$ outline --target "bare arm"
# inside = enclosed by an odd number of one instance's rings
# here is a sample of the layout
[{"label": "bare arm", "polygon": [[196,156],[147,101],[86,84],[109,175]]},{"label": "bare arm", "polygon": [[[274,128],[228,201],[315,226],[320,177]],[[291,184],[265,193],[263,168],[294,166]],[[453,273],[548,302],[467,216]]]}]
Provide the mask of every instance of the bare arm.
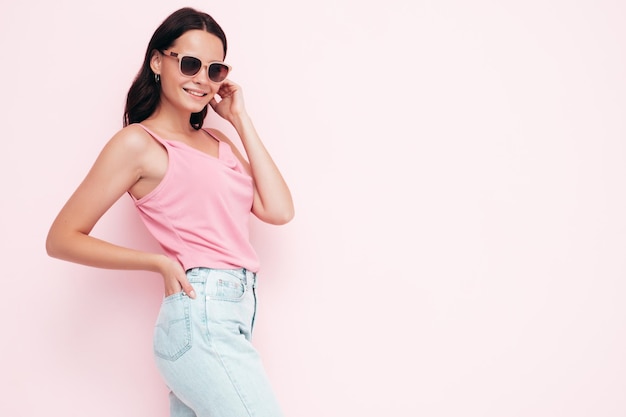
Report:
[{"label": "bare arm", "polygon": [[141,179],[145,168],[144,159],[151,139],[137,129],[130,127],[121,131],[111,139],[103,149],[85,178],[58,214],[49,231],[46,242],[46,250],[51,257],[100,268],[130,270],[145,270],[161,273],[165,279],[166,295],[182,290],[191,295],[192,288],[187,281],[181,266],[164,255],[139,251],[110,243],[89,235],[97,222],[112,205],[128,190]]},{"label": "bare arm", "polygon": [[[261,220],[271,224],[284,224],[290,221],[294,215],[294,206],[290,191],[278,168],[263,144],[250,118],[245,109],[241,88],[236,84],[228,80],[221,85],[218,95],[222,98],[219,104],[214,98],[210,104],[218,114],[233,125],[242,141],[249,162],[245,162],[240,154],[239,157],[249,170],[254,180],[255,190],[252,212]],[[236,148],[232,148],[237,153]]]}]

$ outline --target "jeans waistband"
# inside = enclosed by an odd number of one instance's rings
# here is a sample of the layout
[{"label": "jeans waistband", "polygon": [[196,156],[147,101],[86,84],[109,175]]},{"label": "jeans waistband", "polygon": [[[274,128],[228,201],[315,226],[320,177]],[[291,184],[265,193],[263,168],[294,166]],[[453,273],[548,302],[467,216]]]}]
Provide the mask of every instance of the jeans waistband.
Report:
[{"label": "jeans waistband", "polygon": [[206,282],[208,278],[211,274],[219,274],[221,273],[230,275],[239,278],[245,286],[250,286],[254,288],[256,287],[257,274],[244,268],[232,269],[221,269],[202,267],[195,267],[186,271],[187,277],[190,282]]}]

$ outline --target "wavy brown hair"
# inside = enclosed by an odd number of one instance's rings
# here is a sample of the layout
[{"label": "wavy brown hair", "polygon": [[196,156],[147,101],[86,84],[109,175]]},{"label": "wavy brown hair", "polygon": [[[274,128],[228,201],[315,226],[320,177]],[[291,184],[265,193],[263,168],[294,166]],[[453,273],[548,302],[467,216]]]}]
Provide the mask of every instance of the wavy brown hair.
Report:
[{"label": "wavy brown hair", "polygon": [[[123,126],[141,122],[153,114],[160,102],[160,85],[156,80],[150,65],[150,61],[154,51],[162,51],[168,49],[181,35],[190,30],[203,30],[216,36],[222,41],[225,58],[227,50],[227,42],[225,34],[219,24],[209,15],[194,9],[186,7],[176,11],[166,18],[155,31],[148,45],[143,63],[128,92],[124,113]],[[198,131],[202,126],[208,109],[206,105],[201,112],[191,114],[190,121],[191,126]]]}]

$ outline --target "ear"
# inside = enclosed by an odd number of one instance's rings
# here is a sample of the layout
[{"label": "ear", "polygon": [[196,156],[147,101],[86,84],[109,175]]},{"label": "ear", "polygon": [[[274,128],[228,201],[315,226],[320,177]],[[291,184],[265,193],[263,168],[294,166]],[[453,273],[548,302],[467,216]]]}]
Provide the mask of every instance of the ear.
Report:
[{"label": "ear", "polygon": [[161,62],[162,58],[160,52],[156,50],[155,49],[152,53],[150,60],[150,66],[152,70],[155,74],[160,74],[161,72]]}]

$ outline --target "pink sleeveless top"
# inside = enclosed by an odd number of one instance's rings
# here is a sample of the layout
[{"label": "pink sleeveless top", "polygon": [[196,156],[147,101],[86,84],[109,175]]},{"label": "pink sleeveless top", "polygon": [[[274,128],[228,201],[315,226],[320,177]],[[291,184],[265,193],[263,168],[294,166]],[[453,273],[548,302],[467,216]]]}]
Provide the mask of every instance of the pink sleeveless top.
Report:
[{"label": "pink sleeveless top", "polygon": [[249,221],[253,199],[253,181],[233,152],[229,144],[219,141],[219,152],[216,158],[180,142],[161,138],[144,126],[139,125],[166,148],[168,155],[168,168],[162,180],[156,188],[139,200],[133,199],[141,218],[149,231],[159,243],[167,255],[178,260],[185,270],[195,267],[219,268],[223,269],[244,268],[256,273],[259,268],[258,256],[249,241]]}]

